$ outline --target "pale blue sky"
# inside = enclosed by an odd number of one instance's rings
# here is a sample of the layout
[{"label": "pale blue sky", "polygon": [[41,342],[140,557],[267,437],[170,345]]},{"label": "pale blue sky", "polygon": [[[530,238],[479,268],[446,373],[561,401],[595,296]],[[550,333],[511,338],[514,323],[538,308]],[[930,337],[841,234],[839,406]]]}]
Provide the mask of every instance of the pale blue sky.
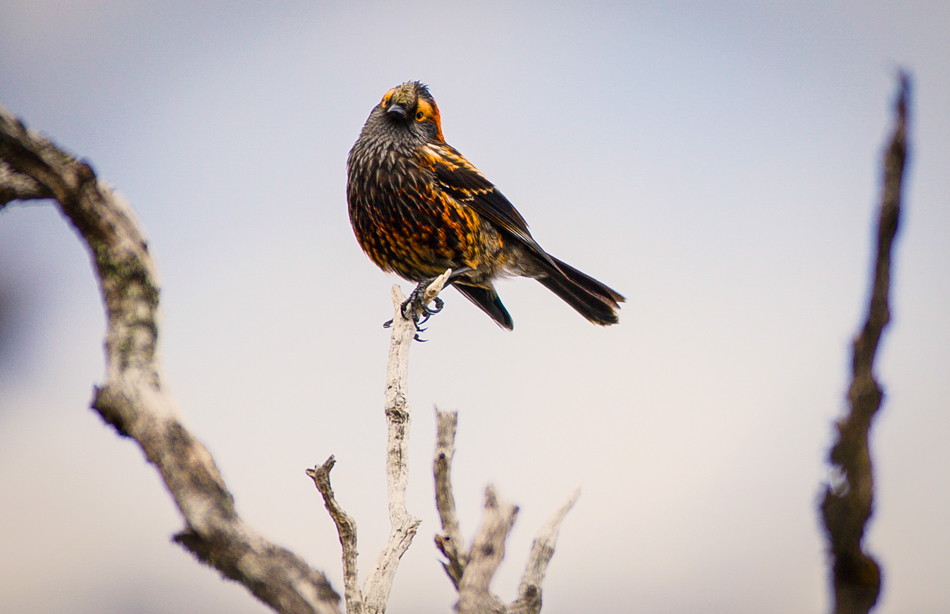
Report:
[{"label": "pale blue sky", "polygon": [[[304,469],[335,453],[334,487],[360,529],[361,570],[369,568],[386,536],[382,400],[392,278],[378,271],[358,249],[345,214],[345,158],[367,115],[387,89],[412,78],[427,82],[440,107],[445,138],[490,177],[519,209],[544,248],[627,295],[619,327],[594,328],[536,283],[520,279],[498,284],[516,329],[505,333],[453,291],[412,356],[410,390],[414,408],[409,510],[425,520],[396,578],[391,612],[448,611],[455,599],[430,537],[438,530],[432,494],[433,403],[460,411],[455,487],[464,531],[470,537],[480,521],[482,491],[489,481],[522,509],[495,590],[512,599],[531,537],[578,484],[583,494],[565,524],[545,588],[545,613],[823,612],[828,609],[824,547],[815,510],[833,418],[842,412],[851,338],[863,313],[881,150],[888,133],[898,65],[914,74],[912,157],[905,190],[907,210],[896,254],[893,315],[877,368],[888,397],[872,437],[880,488],[868,542],[886,572],[880,612],[938,613],[950,608],[950,447],[950,25],[947,2],[447,3],[8,1],[0,2],[0,103],[82,158],[129,199],[146,229],[163,281],[163,350],[169,384],[196,435],[212,450],[247,522],[326,572],[340,592],[339,540]],[[114,435],[87,406],[102,372],[102,312],[88,258],[67,223],[48,205],[10,206],[0,214],[0,294],[7,303],[0,370],[0,610],[14,612],[267,611],[243,590],[199,565],[168,539],[182,524],[156,475],[133,444]]]}]

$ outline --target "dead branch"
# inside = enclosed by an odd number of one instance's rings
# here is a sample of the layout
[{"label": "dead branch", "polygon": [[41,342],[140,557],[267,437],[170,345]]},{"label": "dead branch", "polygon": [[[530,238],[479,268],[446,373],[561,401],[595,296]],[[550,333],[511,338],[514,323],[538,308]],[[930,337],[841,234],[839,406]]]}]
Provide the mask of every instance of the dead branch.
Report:
[{"label": "dead branch", "polygon": [[133,438],[153,465],[158,469],[187,526],[173,539],[223,575],[246,586],[255,596],[278,612],[290,614],[336,613],[339,599],[321,572],[311,569],[299,556],[264,539],[242,521],[235,510],[234,502],[208,450],[182,424],[175,401],[163,386],[161,366],[156,356],[160,320],[158,276],[143,233],[125,201],[96,176],[89,164],[73,158],[14,118],[0,106],[0,200],[53,198],[90,250],[106,310],[106,379],[95,391],[92,407],[121,435]]},{"label": "dead branch", "polygon": [[15,200],[26,201],[53,198],[52,193],[45,189],[33,179],[14,170],[4,161],[0,158],[0,210],[10,202]]},{"label": "dead branch", "polygon": [[507,606],[490,591],[490,581],[504,557],[506,541],[517,516],[518,508],[501,500],[493,486],[486,487],[485,518],[482,526],[467,552],[463,548],[451,479],[451,467],[457,423],[457,412],[444,412],[437,409],[437,441],[434,464],[437,506],[444,533],[435,537],[436,545],[447,559],[443,566],[459,593],[458,613],[538,614],[542,605],[542,585],[548,565],[553,555],[561,524],[579,496],[579,489],[556,511],[534,539],[518,592],[518,598]]},{"label": "dead branch", "polygon": [[457,412],[443,412],[436,409],[437,431],[437,439],[434,464],[436,503],[444,533],[435,535],[436,546],[448,560],[442,565],[457,590],[468,559],[460,529],[451,480],[451,467],[455,452],[454,443],[457,427]]},{"label": "dead branch", "polygon": [[567,514],[573,507],[580,495],[579,487],[552,516],[542,528],[533,541],[527,564],[518,589],[518,597],[508,608],[508,614],[537,614],[541,608],[541,587],[545,577],[548,565],[553,556],[560,526]]},{"label": "dead branch", "polygon": [[835,614],[865,614],[874,606],[880,593],[881,579],[880,567],[873,557],[863,551],[862,542],[865,529],[873,510],[873,474],[868,438],[873,419],[881,404],[883,393],[873,374],[873,365],[880,338],[890,318],[888,301],[892,245],[899,226],[902,181],[907,155],[906,131],[908,115],[909,77],[902,72],[896,108],[895,128],[884,158],[884,181],[877,236],[877,247],[871,291],[866,320],[860,333],[853,342],[852,378],[848,394],[849,414],[837,422],[838,439],[830,451],[829,458],[836,476],[835,482],[826,488],[821,510],[833,560],[832,573],[835,596]]},{"label": "dead branch", "polygon": [[330,472],[335,464],[335,458],[331,455],[324,464],[307,470],[306,473],[313,479],[318,490],[323,497],[327,509],[337,529],[342,548],[342,552],[344,579],[344,596],[347,614],[360,614],[364,612],[363,596],[358,583],[358,569],[357,530],[355,521],[345,512],[335,499],[335,495],[330,483]]},{"label": "dead branch", "polygon": [[[358,583],[356,525],[336,502],[329,481],[329,471],[334,462],[332,457],[322,466],[307,470],[324,499],[327,508],[337,527],[343,549],[345,593],[347,614],[361,614],[365,612],[382,614],[386,608],[399,561],[411,544],[421,520],[409,514],[406,508],[406,490],[408,482],[408,437],[411,420],[411,410],[408,400],[408,369],[409,349],[417,332],[412,313],[408,319],[402,312],[402,305],[406,300],[399,287],[394,285],[392,291],[394,311],[387,375],[385,413],[388,429],[386,469],[391,530],[388,542],[378,556],[374,567],[361,592]],[[424,294],[424,304],[431,302],[443,288],[452,271],[448,270],[429,284]]]},{"label": "dead branch", "polygon": [[459,598],[457,609],[459,614],[502,613],[506,612],[505,606],[489,589],[490,582],[505,555],[505,544],[516,520],[519,508],[500,499],[493,486],[489,485],[485,493],[485,516],[482,527],[473,540],[468,556],[469,560],[458,586]]}]

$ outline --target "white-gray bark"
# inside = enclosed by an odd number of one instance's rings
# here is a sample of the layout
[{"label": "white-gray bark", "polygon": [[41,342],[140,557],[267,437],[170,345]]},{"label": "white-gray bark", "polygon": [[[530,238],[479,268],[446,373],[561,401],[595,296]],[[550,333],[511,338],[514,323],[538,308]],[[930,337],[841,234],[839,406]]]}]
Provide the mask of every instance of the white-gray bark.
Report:
[{"label": "white-gray bark", "polygon": [[442,566],[460,594],[457,609],[460,614],[487,612],[503,614],[538,614],[542,604],[542,584],[555,547],[561,524],[579,496],[580,490],[576,489],[542,528],[534,540],[519,587],[518,597],[507,606],[490,589],[491,580],[504,557],[506,541],[517,517],[518,507],[510,504],[501,499],[492,485],[487,486],[485,496],[485,516],[482,526],[469,548],[465,550],[457,515],[451,477],[451,467],[455,452],[454,445],[458,417],[456,412],[437,411],[437,440],[433,468],[435,476],[436,500],[443,531],[435,537],[436,545],[446,558]]},{"label": "white-gray bark", "polygon": [[[384,410],[388,428],[386,468],[391,529],[389,540],[378,556],[374,567],[362,590],[359,588],[357,558],[357,533],[355,521],[347,515],[336,501],[329,480],[329,472],[335,462],[332,455],[324,465],[307,471],[324,498],[325,504],[337,527],[343,551],[346,610],[348,614],[381,614],[385,612],[399,560],[411,544],[421,520],[409,514],[406,508],[406,490],[408,482],[408,438],[411,421],[411,409],[407,393],[409,350],[417,331],[413,320],[403,316],[402,305],[406,300],[398,286],[393,286],[392,295],[394,310],[386,385],[386,400]],[[441,290],[452,271],[448,271],[429,285],[424,295],[426,303],[431,302]]]}]

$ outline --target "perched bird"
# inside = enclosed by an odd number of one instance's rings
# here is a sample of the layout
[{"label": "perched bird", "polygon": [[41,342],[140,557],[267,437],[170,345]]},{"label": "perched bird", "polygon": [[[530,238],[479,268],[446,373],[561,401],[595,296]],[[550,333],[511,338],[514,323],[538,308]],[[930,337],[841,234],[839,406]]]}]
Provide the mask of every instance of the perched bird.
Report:
[{"label": "perched bird", "polygon": [[535,278],[595,325],[608,325],[618,323],[617,310],[624,297],[609,287],[546,253],[530,234],[525,220],[507,199],[474,165],[444,141],[439,110],[426,85],[412,80],[388,91],[370,114],[347,160],[347,197],[350,220],[360,246],[375,264],[410,281],[425,282],[452,268],[449,283],[506,329],[513,330],[513,322],[491,282],[498,277],[509,275]]}]

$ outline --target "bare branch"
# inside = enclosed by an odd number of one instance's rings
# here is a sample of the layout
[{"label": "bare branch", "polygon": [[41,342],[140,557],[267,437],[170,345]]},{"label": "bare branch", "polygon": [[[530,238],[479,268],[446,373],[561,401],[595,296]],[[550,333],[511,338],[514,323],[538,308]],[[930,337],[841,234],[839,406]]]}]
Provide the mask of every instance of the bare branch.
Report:
[{"label": "bare branch", "polygon": [[481,529],[474,539],[468,555],[469,560],[459,584],[459,600],[457,610],[461,614],[492,612],[506,612],[506,608],[501,602],[489,589],[490,582],[505,555],[505,543],[517,517],[519,508],[500,499],[493,486],[489,485],[486,489],[485,498],[485,519]]},{"label": "bare branch", "polygon": [[355,521],[347,514],[337,502],[330,481],[329,474],[336,462],[334,457],[330,456],[328,460],[321,466],[306,470],[307,475],[311,477],[324,500],[327,509],[336,526],[341,543],[343,556],[344,595],[347,614],[362,614],[364,610],[363,596],[359,587],[357,561],[358,556],[357,545],[357,529]]},{"label": "bare branch", "polygon": [[294,554],[263,539],[239,518],[232,498],[208,450],[181,424],[175,402],[162,385],[161,368],[156,353],[160,322],[158,277],[143,234],[128,205],[96,176],[89,164],[78,161],[24,126],[0,106],[0,160],[15,174],[27,177],[39,187],[16,188],[20,197],[52,196],[89,247],[97,273],[107,316],[106,357],[107,374],[104,383],[96,389],[92,406],[122,435],[135,439],[151,463],[155,464],[186,522],[186,528],[174,538],[200,560],[218,569],[222,574],[245,585],[256,597],[280,613],[336,613],[339,598],[324,576]]},{"label": "bare branch", "polygon": [[[411,305],[412,313],[403,314],[403,306],[406,300],[399,287],[394,285],[392,291],[394,310],[387,376],[385,413],[388,429],[386,468],[391,531],[388,541],[378,556],[374,567],[361,592],[358,585],[356,525],[354,520],[345,513],[335,500],[329,481],[329,471],[335,461],[332,456],[323,466],[307,470],[324,499],[327,508],[336,525],[343,549],[346,607],[349,614],[382,614],[386,608],[399,561],[411,544],[421,520],[409,514],[406,507],[406,490],[408,482],[408,438],[411,421],[411,410],[408,400],[408,370],[409,348],[418,331],[415,322],[418,306]],[[424,305],[435,299],[452,272],[448,269],[444,274],[431,282],[423,292]]]},{"label": "bare branch", "polygon": [[[356,524],[336,503],[329,481],[329,471],[334,461],[332,455],[323,467],[307,471],[323,496],[328,510],[337,527],[343,549],[346,606],[348,614],[361,614],[364,610],[375,614],[385,612],[399,560],[411,544],[421,520],[409,514],[406,508],[406,490],[408,482],[408,437],[411,420],[411,411],[407,393],[409,349],[417,330],[412,319],[404,316],[401,308],[405,298],[398,286],[393,286],[392,295],[394,314],[387,376],[385,414],[388,428],[386,467],[391,534],[361,592],[358,585]],[[450,271],[426,290],[427,302],[431,302],[442,288]]]},{"label": "bare branch", "polygon": [[884,159],[884,183],[877,237],[877,249],[871,292],[866,321],[853,344],[852,379],[848,394],[850,413],[837,422],[838,438],[829,455],[837,481],[825,489],[822,513],[833,559],[833,580],[836,601],[835,614],[865,614],[875,605],[880,591],[881,577],[879,564],[861,548],[864,531],[873,509],[873,473],[868,437],[874,416],[880,407],[883,393],[873,375],[873,365],[880,338],[890,318],[888,299],[890,279],[891,250],[899,225],[902,179],[907,155],[906,130],[908,116],[909,76],[903,73],[900,77],[900,89],[896,106],[896,125]]},{"label": "bare branch", "polygon": [[555,547],[561,524],[579,496],[580,490],[576,490],[540,530],[533,543],[519,588],[517,599],[507,606],[490,591],[489,584],[504,556],[505,543],[517,516],[518,508],[501,500],[492,486],[486,488],[485,519],[481,529],[468,550],[464,550],[451,481],[451,467],[455,452],[454,443],[457,425],[457,412],[446,412],[437,409],[437,440],[433,469],[435,477],[436,497],[443,533],[435,536],[436,545],[448,561],[441,563],[459,593],[458,612],[486,612],[512,614],[538,614],[542,604],[542,584]]},{"label": "bare branch", "polygon": [[548,565],[553,556],[560,527],[567,514],[573,507],[580,495],[580,488],[577,488],[568,499],[552,516],[539,532],[533,541],[526,568],[518,589],[518,597],[508,608],[509,614],[536,614],[540,611],[542,603],[541,596],[541,589],[546,573]]},{"label": "bare branch", "polygon": [[391,533],[387,544],[378,556],[375,566],[364,586],[365,602],[369,613],[381,613],[385,611],[399,561],[410,545],[422,520],[409,514],[406,508],[406,490],[408,482],[408,437],[411,420],[411,410],[408,400],[408,352],[416,331],[413,321],[402,316],[401,306],[405,300],[398,286],[394,285],[392,291],[394,314],[387,377],[385,413],[388,427],[387,456],[386,466]]},{"label": "bare branch", "polygon": [[428,284],[423,294],[423,299],[422,303],[426,305],[434,300],[442,290],[452,274],[452,269],[448,269]]},{"label": "bare branch", "polygon": [[14,171],[5,161],[0,160],[0,210],[11,201],[18,200],[23,201],[52,198],[52,194],[41,185],[30,177]]},{"label": "bare branch", "polygon": [[464,548],[451,481],[451,467],[455,452],[454,445],[458,417],[457,412],[443,412],[436,408],[437,430],[437,439],[434,464],[436,502],[440,517],[443,533],[435,536],[436,546],[449,561],[443,563],[443,567],[457,590],[469,556]]}]

